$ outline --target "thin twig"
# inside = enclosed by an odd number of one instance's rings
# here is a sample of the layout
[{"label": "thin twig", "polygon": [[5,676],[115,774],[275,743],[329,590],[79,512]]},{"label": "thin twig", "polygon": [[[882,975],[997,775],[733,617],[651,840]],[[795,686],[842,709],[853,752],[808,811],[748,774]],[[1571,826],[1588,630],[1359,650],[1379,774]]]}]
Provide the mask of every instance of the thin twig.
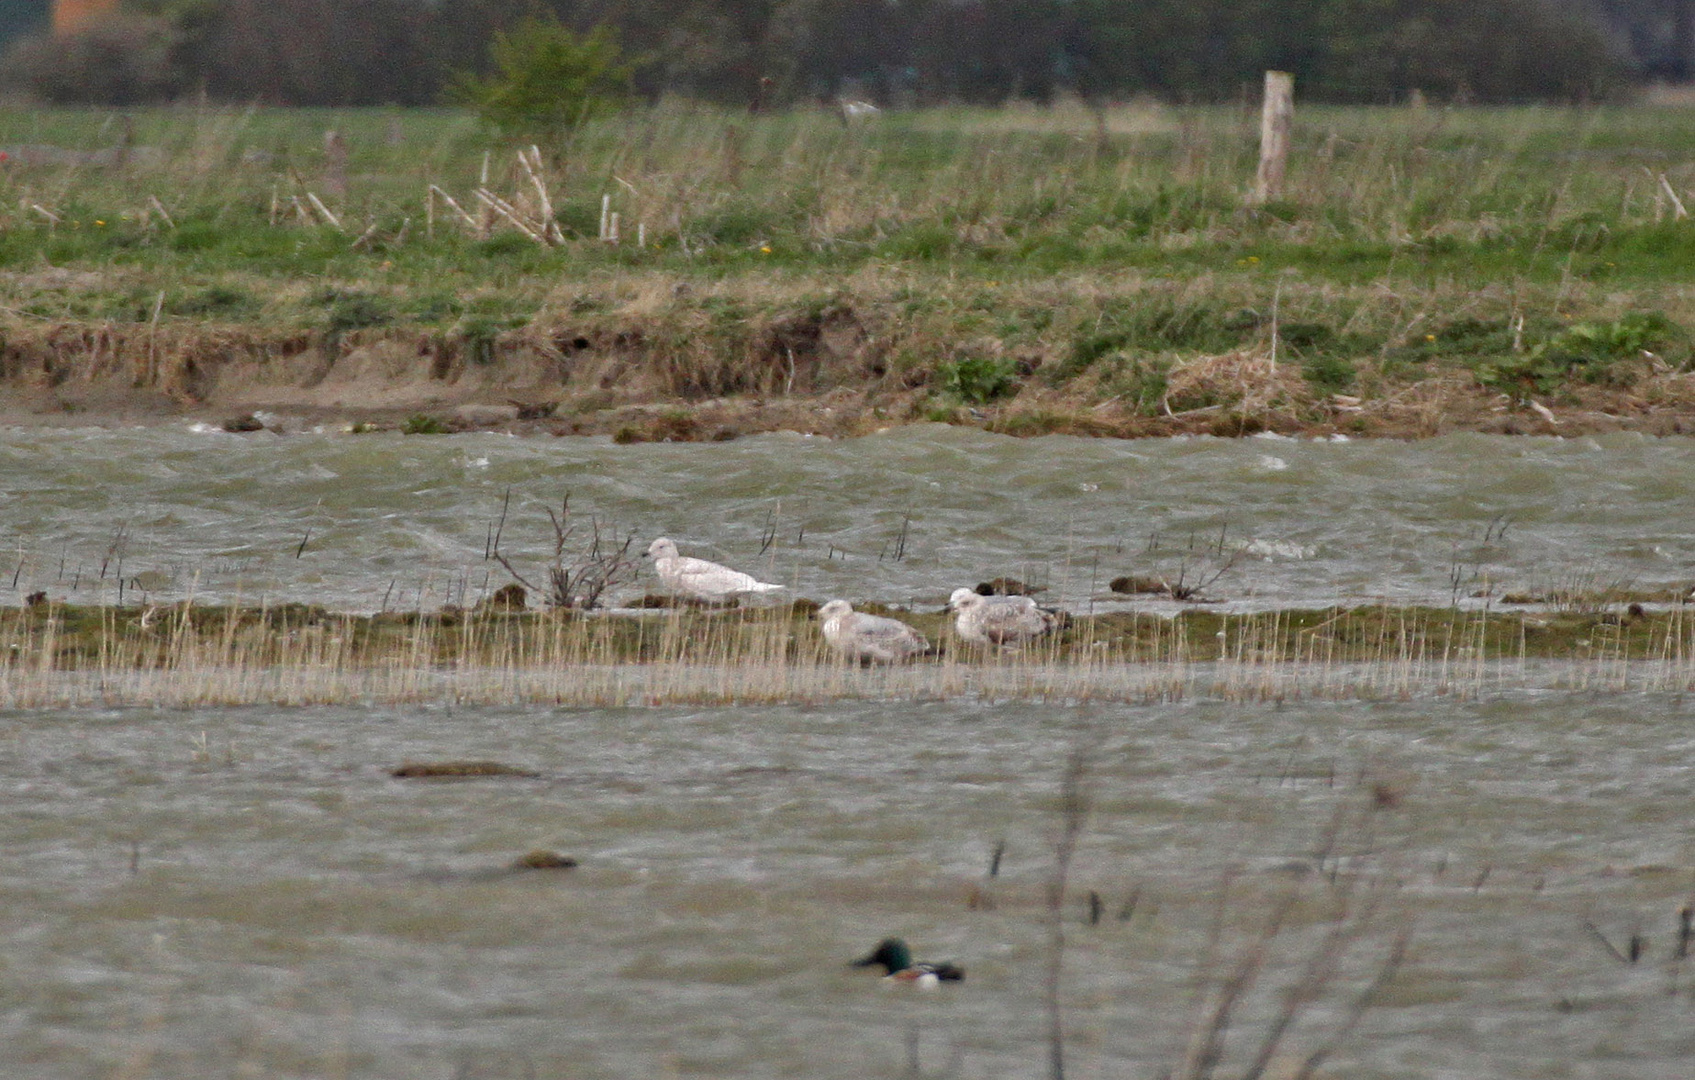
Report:
[{"label": "thin twig", "polygon": [[338,231],[345,231],[338,217],[311,191],[306,191],[306,198],[312,206],[324,220]]},{"label": "thin twig", "polygon": [[1265,924],[1252,947],[1247,949],[1230,975],[1219,988],[1205,1025],[1199,1029],[1178,1075],[1185,1080],[1208,1080],[1222,1057],[1224,1039],[1230,1025],[1233,1011],[1238,1001],[1252,989],[1271,952],[1270,945],[1297,902],[1297,894],[1291,892],[1284,897]]},{"label": "thin twig", "polygon": [[1398,935],[1389,954],[1374,980],[1355,1000],[1346,1019],[1332,1030],[1330,1038],[1312,1052],[1290,1080],[1308,1080],[1322,1063],[1355,1028],[1373,999],[1393,977],[1402,963],[1414,929],[1409,926]]},{"label": "thin twig", "polygon": [[474,193],[485,205],[505,219],[527,237],[544,246],[550,246],[550,242],[545,235],[521,218],[516,210],[503,200],[486,189],[479,188]]},{"label": "thin twig", "polygon": [[1610,940],[1598,929],[1592,921],[1585,919],[1581,923],[1587,931],[1597,939],[1616,960],[1626,964],[1630,963],[1629,958],[1612,944]]},{"label": "thin twig", "polygon": [[[174,229],[176,226],[174,220],[157,197],[158,196],[149,194],[149,205],[165,222],[170,227]],[[272,215],[274,220],[274,208]]]},{"label": "thin twig", "polygon": [[467,225],[473,229],[479,228],[480,224],[476,217],[470,214],[451,196],[437,185],[431,184],[427,190],[439,197],[465,221]]},{"label": "thin twig", "polygon": [[1088,800],[1084,785],[1088,754],[1086,749],[1079,747],[1072,752],[1061,783],[1061,832],[1056,844],[1054,869],[1049,888],[1050,953],[1044,993],[1049,1031],[1049,1073],[1051,1080],[1065,1080],[1063,1019],[1060,998],[1065,940],[1063,914],[1063,903],[1071,864],[1088,811]]}]

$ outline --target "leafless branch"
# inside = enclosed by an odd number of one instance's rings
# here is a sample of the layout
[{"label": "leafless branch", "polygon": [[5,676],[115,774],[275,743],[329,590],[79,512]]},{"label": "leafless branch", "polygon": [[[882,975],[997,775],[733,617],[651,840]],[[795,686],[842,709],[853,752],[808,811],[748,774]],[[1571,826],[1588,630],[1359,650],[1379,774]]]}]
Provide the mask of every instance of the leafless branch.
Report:
[{"label": "leafless branch", "polygon": [[1056,841],[1055,864],[1049,888],[1050,948],[1049,967],[1045,983],[1045,1000],[1049,1023],[1050,1080],[1065,1080],[1063,1022],[1060,996],[1065,942],[1063,907],[1071,863],[1088,814],[1088,796],[1085,783],[1089,751],[1082,746],[1073,750],[1061,782],[1061,831]]},{"label": "leafless branch", "polygon": [[572,551],[572,539],[576,532],[569,505],[570,494],[566,493],[557,512],[550,507],[546,511],[554,536],[550,561],[545,567],[547,587],[539,587],[521,573],[500,548],[508,513],[510,495],[508,491],[490,548],[490,557],[499,563],[514,580],[531,592],[541,595],[550,607],[593,609],[599,607],[607,591],[634,572],[636,565],[631,549],[635,539],[635,532],[626,533],[621,541],[609,536],[598,516],[590,515],[588,544],[579,550]]},{"label": "leafless branch", "polygon": [[1400,932],[1372,983],[1356,997],[1345,1020],[1330,1031],[1330,1037],[1311,1053],[1291,1080],[1308,1080],[1322,1063],[1355,1028],[1374,998],[1393,977],[1403,960],[1414,929],[1410,925]]}]

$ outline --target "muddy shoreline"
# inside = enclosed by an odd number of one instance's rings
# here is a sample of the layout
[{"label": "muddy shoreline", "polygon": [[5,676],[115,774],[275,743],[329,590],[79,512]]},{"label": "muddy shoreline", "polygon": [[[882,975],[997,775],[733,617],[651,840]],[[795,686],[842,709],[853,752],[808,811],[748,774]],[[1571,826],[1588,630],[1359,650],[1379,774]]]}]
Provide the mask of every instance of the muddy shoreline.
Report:
[{"label": "muddy shoreline", "polygon": [[1125,401],[1095,382],[1055,379],[1050,357],[1017,357],[1016,378],[992,401],[967,401],[941,391],[925,364],[897,364],[852,315],[838,313],[808,322],[747,328],[746,340],[713,370],[671,338],[632,325],[530,327],[481,347],[425,330],[393,327],[342,334],[238,328],[81,324],[0,328],[0,424],[23,427],[119,426],[200,423],[236,431],[395,430],[421,434],[493,430],[521,435],[608,436],[620,442],[707,442],[778,430],[847,438],[909,423],[944,422],[1017,436],[1058,434],[1120,438],[1276,433],[1290,436],[1413,439],[1458,432],[1574,436],[1624,431],[1660,436],[1695,433],[1695,389],[1688,374],[1664,371],[1624,391],[1575,382],[1545,395],[1509,396],[1461,370],[1430,371],[1423,379],[1395,384],[1379,380],[1352,393],[1324,393],[1303,381],[1296,366],[1248,353],[1199,358],[1173,367],[1172,382],[1188,377],[1187,392],[1154,403]]}]

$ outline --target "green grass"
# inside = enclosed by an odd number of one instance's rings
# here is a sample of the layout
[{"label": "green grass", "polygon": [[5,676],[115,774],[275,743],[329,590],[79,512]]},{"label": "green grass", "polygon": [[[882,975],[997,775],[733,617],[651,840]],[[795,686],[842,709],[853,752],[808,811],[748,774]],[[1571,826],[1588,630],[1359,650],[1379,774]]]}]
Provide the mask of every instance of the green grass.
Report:
[{"label": "green grass", "polygon": [[[932,390],[956,402],[979,404],[1014,396],[1025,382],[1013,354],[1040,354],[1048,386],[1088,376],[1151,409],[1166,368],[1188,357],[1268,347],[1272,336],[1317,392],[1351,392],[1457,365],[1510,393],[1549,393],[1558,385],[1632,386],[1645,348],[1676,369],[1688,365],[1695,306],[1682,284],[1695,257],[1695,221],[1676,220],[1658,177],[1681,194],[1695,174],[1695,115],[1671,108],[1300,109],[1287,191],[1264,207],[1244,201],[1257,153],[1255,116],[1229,108],[1126,107],[1109,113],[1104,135],[1084,109],[944,110],[888,115],[850,129],[822,111],[750,116],[670,103],[596,123],[546,154],[546,179],[563,244],[542,247],[493,215],[474,230],[438,201],[432,228],[426,221],[426,188],[439,184],[473,215],[486,153],[491,191],[523,207],[534,191],[513,154],[459,111],[154,109],[130,113],[135,139],[126,164],[74,156],[112,149],[124,125],[108,110],[0,109],[0,326],[60,321],[232,326],[326,334],[416,326],[460,340],[476,363],[491,363],[502,335],[563,320],[608,321],[640,299],[644,319],[725,345],[824,301],[875,319],[929,369]],[[350,147],[344,196],[324,173],[323,133],[335,128]],[[598,241],[602,197],[621,218],[621,245]],[[342,222],[328,226],[307,197],[315,194]],[[744,377],[700,381],[734,393]]]},{"label": "green grass", "polygon": [[[193,272],[358,277],[388,263],[388,280],[413,284],[449,268],[474,278],[626,266],[632,252],[595,243],[602,194],[622,216],[626,241],[646,221],[650,240],[637,265],[704,273],[857,265],[888,260],[1022,274],[1105,267],[1260,276],[1290,269],[1343,284],[1393,274],[1548,279],[1577,272],[1640,279],[1670,274],[1695,249],[1690,230],[1656,219],[1657,187],[1644,172],[1695,156],[1695,121],[1672,109],[1302,110],[1288,190],[1280,201],[1255,209],[1242,201],[1256,151],[1252,118],[1223,108],[1136,110],[1140,131],[1098,139],[1086,114],[1024,110],[1010,126],[984,110],[895,115],[849,130],[822,112],[753,117],[672,106],[605,121],[558,148],[550,166],[563,248],[544,251],[507,229],[480,240],[442,219],[433,240],[417,229],[398,246],[382,242],[409,217],[420,226],[426,184],[439,183],[469,208],[485,151],[493,151],[490,186],[510,198],[527,188],[511,154],[454,111],[156,110],[135,113],[136,151],[125,168],[62,160],[29,165],[28,146],[90,152],[117,139],[111,114],[69,110],[0,110],[0,144],[22,149],[0,174],[6,204],[0,265],[76,264]],[[292,200],[311,190],[333,205],[350,233],[377,224],[380,241],[352,252],[332,229],[296,214]],[[341,130],[351,148],[346,197],[330,197],[320,151],[325,129]],[[177,227],[139,222],[148,195],[162,199]],[[29,205],[50,208],[63,219],[55,227]],[[1675,186],[1691,170],[1665,168]]]}]

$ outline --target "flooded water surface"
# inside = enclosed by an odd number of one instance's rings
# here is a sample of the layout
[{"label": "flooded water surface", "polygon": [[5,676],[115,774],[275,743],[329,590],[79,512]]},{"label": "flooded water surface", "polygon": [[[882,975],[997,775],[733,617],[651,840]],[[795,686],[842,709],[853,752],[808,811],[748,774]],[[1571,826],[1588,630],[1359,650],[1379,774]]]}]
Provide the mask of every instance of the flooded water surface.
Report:
[{"label": "flooded water surface", "polygon": [[[1061,779],[1080,757],[1086,801],[1062,915],[1065,1048],[1075,1076],[1156,1077],[1181,1061],[1197,988],[1216,988],[1253,949],[1271,911],[1299,899],[1227,1028],[1225,1075],[1240,1075],[1337,915],[1357,929],[1277,1056],[1297,1062],[1332,1038],[1405,929],[1413,932],[1403,962],[1319,1075],[1358,1077],[1680,1077],[1694,1049],[1695,980],[1676,954],[1676,912],[1692,889],[1687,790],[1691,739],[1681,702],[1526,696],[1481,703],[1050,708],[959,703],[627,711],[321,709],[11,714],[0,718],[4,837],[0,905],[7,957],[0,1006],[0,1068],[9,1076],[905,1076],[914,1053],[925,1075],[1046,1076],[1045,992],[1052,928],[1045,901],[1063,825]],[[967,967],[966,981],[930,992],[892,987],[848,963],[888,934]],[[402,760],[500,759],[536,776],[442,781],[392,778]],[[513,860],[539,847],[579,859],[572,870],[508,872]],[[1619,960],[1633,934],[1645,943],[1638,964]],[[986,873],[1003,840],[999,876]]]},{"label": "flooded water surface", "polygon": [[[1193,689],[1132,704],[1047,704],[978,691],[723,707],[570,708],[376,704],[301,707],[32,709],[0,715],[0,1075],[25,1078],[372,1077],[1051,1077],[1057,1015],[1066,1076],[1140,1078],[1210,1074],[1364,1078],[1683,1078],[1695,1050],[1695,980],[1677,913],[1695,897],[1690,706],[1675,692],[1557,692],[1554,672],[1355,700],[1241,704]],[[1138,603],[1107,591],[1116,575],[1179,577],[1236,610],[1374,600],[1479,604],[1503,591],[1683,590],[1695,561],[1695,442],[1621,437],[1564,441],[1460,436],[1421,443],[1013,440],[928,426],[842,443],[779,434],[702,447],[472,436],[233,435],[203,430],[0,432],[0,605],[43,590],[55,601],[295,600],[353,612],[470,603],[507,580],[487,555],[510,492],[501,547],[518,566],[540,566],[555,537],[545,510],[570,495],[572,536],[662,536],[810,596],[939,606],[953,588],[1011,574],[1075,611]],[[966,980],[925,993],[848,964],[889,935],[966,969]],[[392,775],[403,762],[500,761],[523,775],[427,780]],[[536,850],[577,859],[570,870],[515,867]],[[614,602],[656,589],[646,575],[619,582]]]},{"label": "flooded water surface", "polygon": [[[933,425],[841,442],[778,433],[721,444],[613,446],[608,440],[376,435],[242,436],[181,429],[0,432],[0,551],[9,553],[0,599],[38,589],[68,600],[127,599],[290,599],[359,611],[471,601],[507,580],[486,553],[510,491],[502,546],[520,569],[536,569],[555,541],[547,515],[569,494],[578,545],[598,522],[607,537],[671,535],[683,550],[744,568],[810,597],[940,604],[953,588],[1004,575],[1049,587],[1045,598],[1076,608],[1102,604],[1113,578],[1133,574],[1208,586],[1202,595],[1243,608],[1387,600],[1446,603],[1484,591],[1572,592],[1621,585],[1650,589],[1688,584],[1695,553],[1695,442],[1626,436],[1569,440],[1456,436],[1422,443],[1191,439],[1127,442],[1062,438],[1019,440]],[[628,599],[656,586],[651,576],[622,581],[610,599]]]}]

